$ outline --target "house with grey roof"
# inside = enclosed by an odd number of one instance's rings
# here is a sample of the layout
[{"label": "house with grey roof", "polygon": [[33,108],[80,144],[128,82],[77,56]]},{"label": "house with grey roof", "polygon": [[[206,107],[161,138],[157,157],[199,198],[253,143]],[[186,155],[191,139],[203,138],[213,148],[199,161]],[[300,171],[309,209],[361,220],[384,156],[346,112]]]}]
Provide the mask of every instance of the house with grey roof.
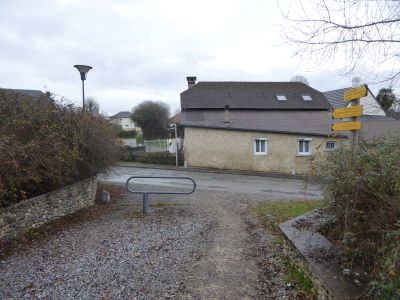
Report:
[{"label": "house with grey roof", "polygon": [[[367,96],[360,98],[360,103],[363,107],[363,114],[371,116],[385,116],[386,114],[374,95],[367,86]],[[332,107],[332,109],[338,108],[342,108],[346,107],[350,105],[350,101],[344,101],[344,93],[353,88],[350,87],[334,90],[323,92],[323,93]]]},{"label": "house with grey roof", "polygon": [[7,92],[16,93],[25,96],[33,97],[34,98],[38,98],[45,95],[46,94],[39,90],[21,89],[8,89],[4,88],[6,89],[1,89]]},{"label": "house with grey roof", "polygon": [[347,140],[347,136],[331,133],[331,106],[324,94],[300,82],[196,82],[196,77],[188,77],[188,89],[181,93],[181,111],[180,121],[185,131],[184,152],[185,160],[189,166],[247,170],[299,174],[304,174],[308,172],[312,160],[317,152],[323,156],[325,152],[335,149],[340,142]]},{"label": "house with grey roof", "polygon": [[121,111],[116,114],[109,117],[109,119],[110,123],[121,126],[123,130],[134,130],[135,128],[134,122],[132,121],[131,116],[132,116],[131,112],[127,111]]},{"label": "house with grey roof", "polygon": [[[367,96],[360,98],[360,103],[363,107],[363,114],[360,118],[362,125],[361,136],[366,139],[400,137],[400,121],[386,115],[386,114],[379,102],[369,88],[367,88]],[[337,108],[342,108],[350,106],[350,101],[343,101],[344,93],[353,88],[349,87],[340,89],[323,92],[333,110]]]}]

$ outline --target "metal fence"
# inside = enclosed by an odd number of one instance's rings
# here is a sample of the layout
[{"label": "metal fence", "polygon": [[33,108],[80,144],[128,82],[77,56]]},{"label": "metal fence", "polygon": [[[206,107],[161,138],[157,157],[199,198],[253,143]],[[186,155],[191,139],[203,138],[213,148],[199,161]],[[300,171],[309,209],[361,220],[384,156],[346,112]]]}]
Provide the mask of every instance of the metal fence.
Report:
[{"label": "metal fence", "polygon": [[158,140],[144,140],[144,144],[145,146],[146,152],[166,152],[169,150],[169,146],[168,139],[160,139]]}]

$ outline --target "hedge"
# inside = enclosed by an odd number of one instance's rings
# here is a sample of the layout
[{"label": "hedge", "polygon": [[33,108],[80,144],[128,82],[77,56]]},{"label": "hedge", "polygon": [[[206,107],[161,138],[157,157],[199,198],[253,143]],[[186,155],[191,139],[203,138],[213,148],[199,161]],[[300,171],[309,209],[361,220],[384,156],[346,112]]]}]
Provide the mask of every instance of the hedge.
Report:
[{"label": "hedge", "polygon": [[0,89],[0,206],[4,207],[12,204],[64,186],[107,170],[118,158],[120,148],[114,132],[108,122],[102,116],[94,116],[63,101],[57,101],[47,94],[38,98],[34,98]]}]

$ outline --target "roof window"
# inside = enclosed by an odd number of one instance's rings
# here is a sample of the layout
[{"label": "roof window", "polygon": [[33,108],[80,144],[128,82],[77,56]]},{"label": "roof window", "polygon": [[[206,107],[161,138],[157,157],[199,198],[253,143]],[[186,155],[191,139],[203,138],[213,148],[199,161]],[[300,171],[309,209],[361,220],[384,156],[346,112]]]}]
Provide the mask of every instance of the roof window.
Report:
[{"label": "roof window", "polygon": [[301,96],[304,101],[312,101],[312,97],[309,95],[303,95]]},{"label": "roof window", "polygon": [[278,101],[287,101],[287,99],[285,95],[283,94],[277,94],[276,97]]}]

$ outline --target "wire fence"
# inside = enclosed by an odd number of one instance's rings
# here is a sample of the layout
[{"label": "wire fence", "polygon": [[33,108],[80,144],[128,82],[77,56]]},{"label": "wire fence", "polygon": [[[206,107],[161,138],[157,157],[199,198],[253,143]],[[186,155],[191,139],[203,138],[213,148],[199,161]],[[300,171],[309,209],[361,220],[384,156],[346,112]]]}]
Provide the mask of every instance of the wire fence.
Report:
[{"label": "wire fence", "polygon": [[165,152],[169,150],[169,144],[168,139],[160,139],[158,140],[145,140],[144,143],[146,151],[147,152]]}]

